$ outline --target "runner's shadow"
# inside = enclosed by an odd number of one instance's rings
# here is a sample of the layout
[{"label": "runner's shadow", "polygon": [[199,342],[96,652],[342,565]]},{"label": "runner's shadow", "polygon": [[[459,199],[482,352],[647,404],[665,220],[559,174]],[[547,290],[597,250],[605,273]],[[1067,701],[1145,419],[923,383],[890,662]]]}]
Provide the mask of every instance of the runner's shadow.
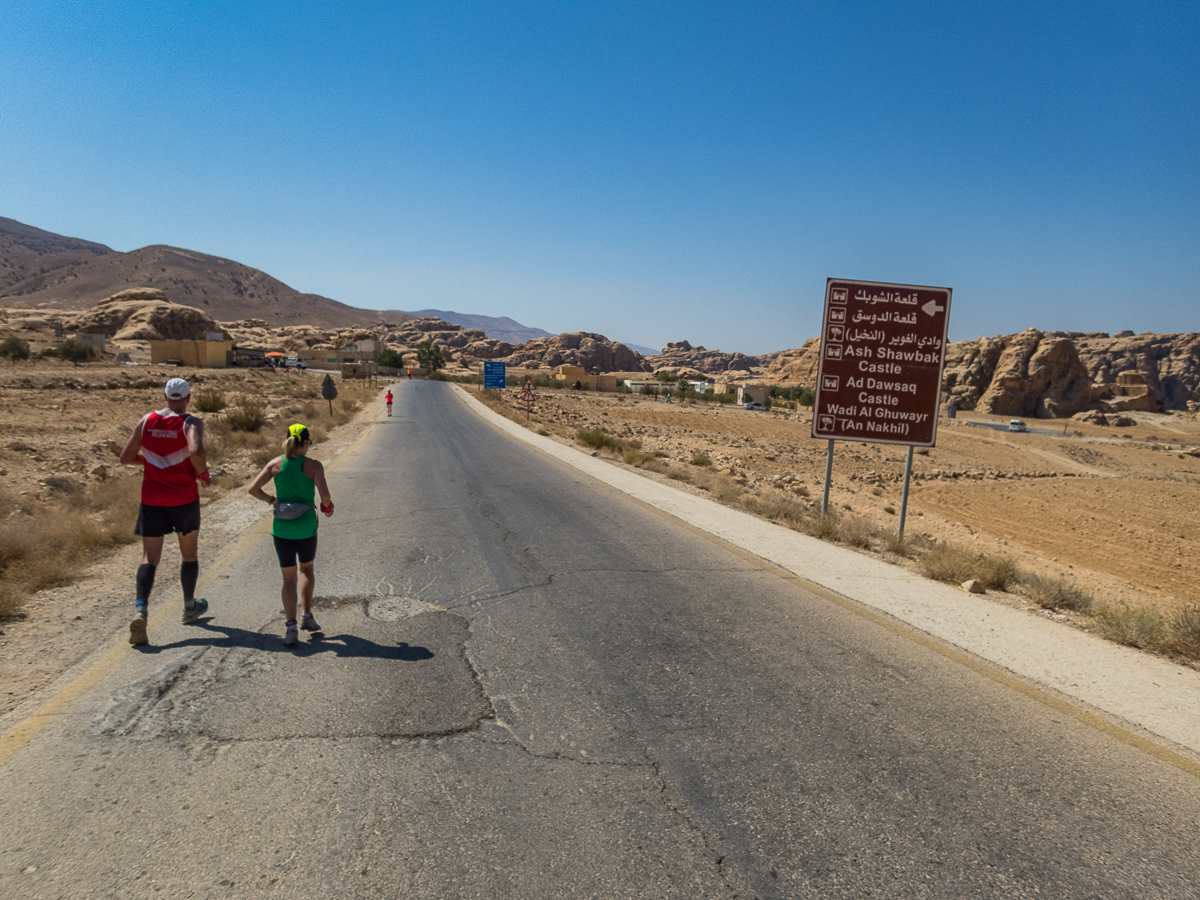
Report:
[{"label": "runner's shadow", "polygon": [[382,644],[351,634],[327,636],[322,632],[313,633],[308,642],[303,642],[295,647],[286,647],[281,634],[256,632],[229,626],[212,624],[211,619],[203,619],[195,624],[209,634],[166,644],[137,646],[133,648],[144,654],[154,654],[165,650],[194,647],[241,648],[279,653],[284,652],[307,656],[331,652],[339,658],[370,658],[411,662],[433,659],[434,653],[426,647],[414,646],[402,641],[394,645]]},{"label": "runner's shadow", "polygon": [[195,647],[242,648],[272,651],[288,649],[283,646],[282,639],[272,635],[229,626],[212,624],[211,617],[197,621],[193,626],[204,629],[204,636],[198,636],[166,644],[137,646],[133,649],[145,654],[152,654],[171,649]]},{"label": "runner's shadow", "polygon": [[424,646],[414,646],[401,641],[395,646],[379,643],[352,634],[326,635],[322,632],[316,632],[311,637],[309,642],[300,644],[295,650],[306,655],[332,651],[340,658],[360,657],[365,658],[391,659],[399,661],[411,662],[433,659],[434,653]]}]

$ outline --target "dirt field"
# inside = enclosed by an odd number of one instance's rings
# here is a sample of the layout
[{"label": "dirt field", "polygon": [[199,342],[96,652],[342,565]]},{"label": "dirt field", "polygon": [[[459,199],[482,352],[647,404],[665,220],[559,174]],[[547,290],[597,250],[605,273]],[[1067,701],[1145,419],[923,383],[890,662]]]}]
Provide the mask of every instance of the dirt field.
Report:
[{"label": "dirt field", "polygon": [[[957,420],[941,420],[937,448],[915,455],[906,535],[956,542],[1013,557],[1022,569],[1069,578],[1101,601],[1153,606],[1167,611],[1200,604],[1200,528],[1195,511],[1200,508],[1200,421],[1189,415],[1139,415],[1137,427],[1117,431],[1074,423],[1030,422],[1055,432],[1014,434],[982,427],[1000,420],[961,413]],[[183,374],[197,392],[207,387],[223,390],[232,405],[240,395],[262,400],[271,416],[264,433],[282,435],[285,422],[300,419],[328,431],[313,455],[328,459],[379,412],[370,404],[354,422],[332,429],[318,374],[253,370],[183,370],[143,365],[41,363],[0,364],[0,476],[10,518],[102,478],[127,482],[130,493],[138,490],[140,470],[118,466],[110,444],[122,445],[139,416],[160,404],[166,378]],[[611,395],[541,391],[528,425],[578,447],[578,429],[603,429],[629,446],[659,455],[674,474],[718,470],[754,494],[820,505],[827,443],[811,439],[807,412],[752,412],[703,404],[682,405]],[[26,603],[20,617],[0,620],[0,717],[14,710],[97,648],[123,639],[139,547],[131,545],[98,553],[72,582],[40,592]],[[891,530],[897,528],[906,447],[839,442],[833,464],[832,506]],[[272,446],[246,447],[229,440],[212,455],[216,487],[203,489],[204,505],[242,487],[277,449]],[[246,524],[222,519],[223,503],[206,512],[202,560],[215,558]],[[517,422],[526,422],[526,410],[509,391],[503,405]],[[684,478],[673,482],[683,490],[700,490]],[[340,402],[353,392],[339,379]]]}]

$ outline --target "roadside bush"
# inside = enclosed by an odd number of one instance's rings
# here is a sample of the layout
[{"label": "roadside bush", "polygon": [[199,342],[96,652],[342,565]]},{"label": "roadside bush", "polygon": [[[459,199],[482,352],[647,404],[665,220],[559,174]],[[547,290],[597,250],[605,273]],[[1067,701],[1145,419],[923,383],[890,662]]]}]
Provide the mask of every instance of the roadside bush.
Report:
[{"label": "roadside bush", "polygon": [[1051,609],[1063,609],[1086,613],[1092,609],[1094,601],[1091,596],[1074,584],[1062,579],[1032,574],[1026,574],[1021,577],[1020,581],[1031,600],[1042,608]]},{"label": "roadside bush", "polygon": [[261,403],[248,398],[242,398],[226,415],[225,420],[232,431],[251,432],[258,432],[266,422],[265,406]]},{"label": "roadside bush", "polygon": [[918,559],[918,567],[925,576],[945,583],[960,584],[970,579],[979,579],[988,590],[1004,590],[1008,584],[1016,581],[1017,573],[1015,563],[1008,557],[977,552],[963,546],[940,542]]},{"label": "roadside bush", "polygon": [[194,394],[192,407],[199,413],[218,413],[228,406],[224,392],[216,388],[203,388]]},{"label": "roadside bush", "polygon": [[14,335],[9,335],[0,344],[0,357],[8,358],[13,365],[18,361],[28,360],[31,355],[30,347],[28,343]]},{"label": "roadside bush", "polygon": [[614,437],[601,429],[582,429],[577,431],[576,438],[582,444],[596,450],[608,450],[619,455],[623,449],[622,444]]},{"label": "roadside bush", "polygon": [[76,364],[94,357],[96,352],[93,346],[72,339],[68,339],[59,343],[56,348],[56,352],[59,358]]},{"label": "roadside bush", "polygon": [[712,460],[707,454],[700,452],[694,452],[690,461],[692,466],[703,467],[708,467],[713,465]]}]

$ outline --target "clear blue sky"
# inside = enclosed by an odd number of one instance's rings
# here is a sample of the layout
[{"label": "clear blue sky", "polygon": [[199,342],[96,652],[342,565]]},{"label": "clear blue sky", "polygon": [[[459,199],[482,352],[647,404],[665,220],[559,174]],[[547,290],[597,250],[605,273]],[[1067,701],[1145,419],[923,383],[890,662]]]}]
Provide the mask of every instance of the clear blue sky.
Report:
[{"label": "clear blue sky", "polygon": [[424,3],[34,2],[3,0],[0,4],[0,215],[123,250],[164,243],[238,260],[304,290],[367,308],[440,309],[513,318],[551,332],[585,330],[656,348],[675,339],[748,354],[795,347],[818,332],[825,281],[829,276],[953,287],[952,340],[1024,330],[1200,331],[1200,5],[1195,2],[670,2],[428,2]]}]

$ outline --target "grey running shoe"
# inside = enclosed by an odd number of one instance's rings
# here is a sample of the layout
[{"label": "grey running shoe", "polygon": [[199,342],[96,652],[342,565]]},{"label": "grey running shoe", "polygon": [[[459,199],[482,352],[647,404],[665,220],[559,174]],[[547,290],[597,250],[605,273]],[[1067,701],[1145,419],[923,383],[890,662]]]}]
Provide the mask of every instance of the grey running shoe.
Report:
[{"label": "grey running shoe", "polygon": [[304,613],[300,625],[300,629],[310,632],[318,632],[322,630],[316,621],[311,612]]},{"label": "grey running shoe", "polygon": [[185,603],[182,619],[183,624],[194,624],[208,611],[208,603],[206,599],[202,598],[196,598],[193,606],[189,608]]},{"label": "grey running shoe", "polygon": [[135,607],[136,611],[135,616],[130,624],[130,630],[129,643],[134,646],[148,645],[147,622],[147,610],[145,604],[139,604]]},{"label": "grey running shoe", "polygon": [[284,645],[290,647],[298,645],[298,631],[296,626],[293,624],[287,627],[284,640]]}]

